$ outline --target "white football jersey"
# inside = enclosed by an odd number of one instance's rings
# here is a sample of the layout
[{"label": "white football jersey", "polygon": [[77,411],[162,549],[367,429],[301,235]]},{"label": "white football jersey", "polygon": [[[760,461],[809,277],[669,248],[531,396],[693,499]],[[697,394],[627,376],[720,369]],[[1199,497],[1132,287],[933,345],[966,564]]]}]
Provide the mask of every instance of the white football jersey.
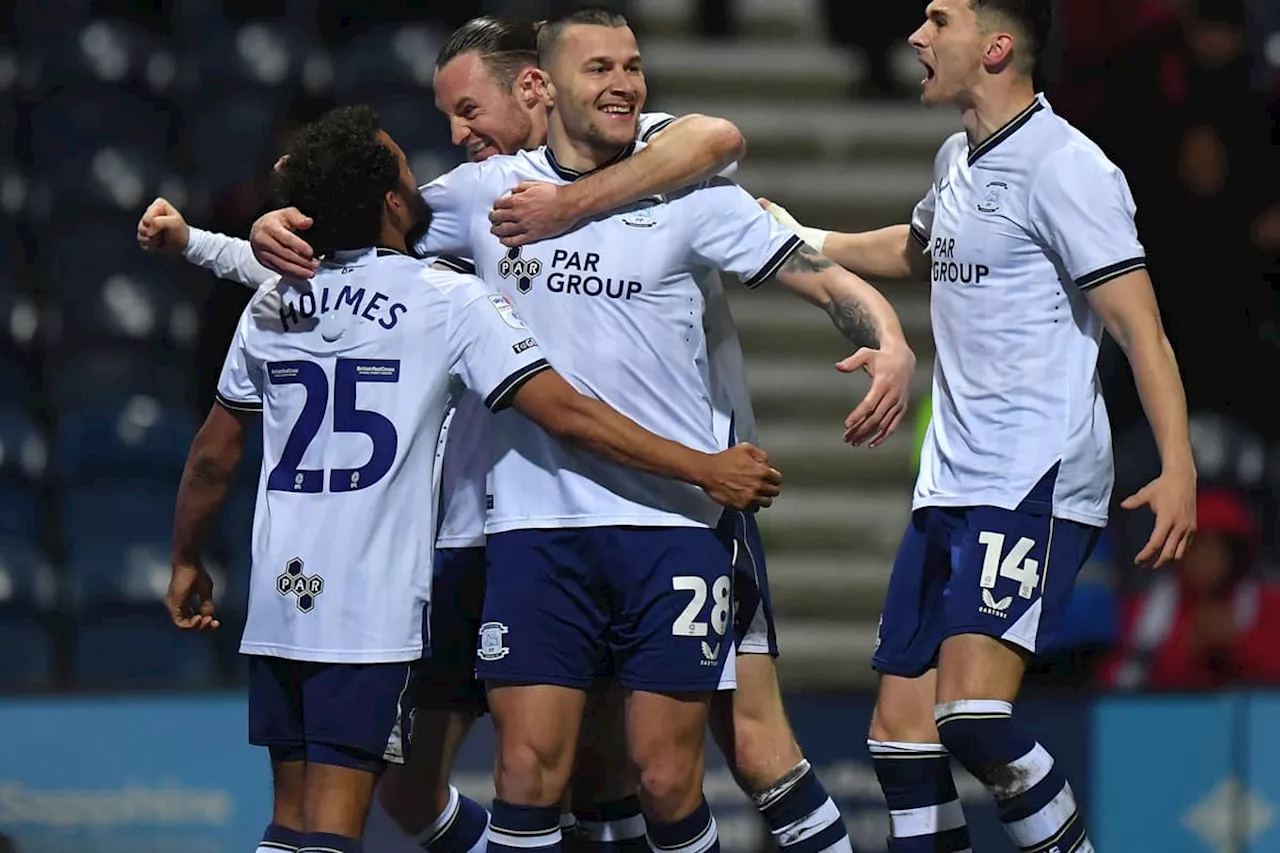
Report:
[{"label": "white football jersey", "polygon": [[414,660],[423,652],[422,622],[430,592],[440,471],[435,462],[441,427],[451,402],[451,377],[458,376],[494,410],[506,406],[523,382],[548,366],[536,342],[507,300],[473,277],[435,270],[419,261],[386,249],[336,254],[309,282],[284,278],[273,291],[264,286],[243,312],[219,381],[218,401],[231,410],[262,412],[263,456],[254,521],[248,617],[241,652],[317,662],[362,663]]},{"label": "white football jersey", "polygon": [[923,447],[913,507],[988,505],[1014,510],[1042,479],[1054,472],[1051,511],[1055,516],[1099,527],[1106,523],[1113,478],[1110,429],[1096,368],[1103,325],[1086,300],[1085,291],[1145,266],[1145,253],[1136,233],[1134,202],[1124,176],[1095,144],[1055,114],[1043,96],[973,151],[962,132],[945,141],[936,159],[934,185],[912,214],[912,233],[931,257],[931,317],[937,352],[933,380],[933,413]]},{"label": "white football jersey", "polygon": [[[491,233],[487,215],[494,202],[522,180],[567,184],[582,175],[560,166],[546,147],[463,165],[422,188],[435,217],[418,251],[430,255],[462,255],[474,258],[478,276],[510,297],[543,343],[546,356],[578,390],[602,400],[659,435],[709,453],[723,449],[709,388],[707,339],[702,326],[707,299],[694,276],[711,267],[736,274],[750,287],[770,278],[801,242],[761,210],[752,197],[731,182],[719,178],[693,189],[647,200],[585,223],[567,235],[508,250]],[[722,510],[699,488],[617,466],[558,442],[514,412],[491,418],[496,459],[491,479],[488,533],[527,528],[623,525],[658,526],[713,526]]]}]

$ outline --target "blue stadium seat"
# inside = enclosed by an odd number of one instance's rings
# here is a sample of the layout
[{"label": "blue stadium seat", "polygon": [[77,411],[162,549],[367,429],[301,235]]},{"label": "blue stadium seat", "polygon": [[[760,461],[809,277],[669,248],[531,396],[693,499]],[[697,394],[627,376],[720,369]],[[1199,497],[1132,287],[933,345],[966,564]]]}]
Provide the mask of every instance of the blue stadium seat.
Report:
[{"label": "blue stadium seat", "polygon": [[193,350],[199,330],[199,311],[190,291],[171,280],[156,274],[153,265],[135,262],[128,268],[105,274],[103,278],[75,277],[60,278],[52,285],[58,297],[59,335],[79,346],[116,343],[155,344],[171,353]]},{"label": "blue stadium seat", "polygon": [[270,169],[279,154],[278,134],[281,126],[283,100],[275,93],[231,95],[193,104],[185,132],[186,145],[199,179],[215,194]]},{"label": "blue stadium seat", "polygon": [[[452,155],[455,150],[460,151],[451,145],[449,125],[447,119],[429,103],[430,93],[400,93],[371,98],[370,102],[379,115],[380,124],[405,152],[411,163],[416,155],[425,150]],[[436,175],[415,175],[424,183]]]},{"label": "blue stadium seat", "polygon": [[91,484],[70,486],[64,493],[62,503],[62,527],[63,541],[72,560],[89,559],[94,553],[135,544],[152,545],[169,542],[172,536],[173,514],[179,480],[175,477],[162,479],[105,480]]},{"label": "blue stadium seat", "polygon": [[57,575],[42,549],[32,540],[16,536],[0,536],[0,623],[13,613],[32,613],[47,612],[56,608],[59,602],[59,587]]},{"label": "blue stadium seat", "polygon": [[247,577],[251,565],[252,551],[252,529],[257,493],[255,484],[247,486],[238,486],[228,497],[222,509],[221,528],[224,550],[227,556],[227,565],[230,576],[234,579],[238,576]]},{"label": "blue stadium seat", "polygon": [[14,287],[8,287],[0,280],[0,352],[20,357],[29,353],[44,342],[43,337],[47,325],[42,311],[34,298]]},{"label": "blue stadium seat", "polygon": [[161,277],[167,268],[171,278],[177,278],[172,267],[172,259],[153,258],[142,253],[136,243],[137,210],[126,216],[96,218],[69,222],[66,227],[42,236],[38,246],[41,267],[44,271],[47,288],[54,293],[74,293],[78,289],[96,286],[115,273],[143,269],[153,269]]},{"label": "blue stadium seat", "polygon": [[[131,85],[164,92],[176,82],[177,70],[176,59],[157,37],[128,20],[83,18],[64,22],[39,40],[42,71],[46,85],[111,86]],[[67,0],[61,0],[50,7],[61,7]]]},{"label": "blue stadium seat", "polygon": [[12,20],[15,32],[23,33],[25,38],[33,43],[39,43],[46,39],[54,38],[65,29],[77,29],[83,26],[91,17],[93,0],[62,0],[56,3],[39,2],[39,0],[27,0],[7,5],[12,11]]},{"label": "blue stadium seat", "polygon": [[33,107],[30,118],[31,153],[38,172],[54,175],[68,163],[93,159],[93,155],[104,148],[114,147],[138,152],[159,162],[165,162],[176,139],[173,117],[175,113],[168,102],[119,90],[92,92],[70,91],[42,99]]},{"label": "blue stadium seat", "polygon": [[40,517],[39,506],[36,496],[29,487],[18,481],[10,479],[0,479],[0,533],[18,537],[34,538],[39,529]]},{"label": "blue stadium seat", "polygon": [[11,357],[0,355],[0,404],[16,404],[26,406],[31,402],[34,389],[29,370],[21,360]]},{"label": "blue stadium seat", "polygon": [[291,27],[287,21],[256,20],[236,25],[216,26],[208,30],[191,56],[198,61],[200,81],[205,91],[216,92],[239,90],[269,89],[296,85],[303,82],[305,64],[313,49],[306,35]]},{"label": "blue stadium seat", "polygon": [[171,480],[176,488],[192,441],[199,427],[190,409],[184,406],[169,405],[148,395],[135,395],[95,405],[67,409],[60,413],[60,426],[57,442],[57,467],[60,475],[68,482],[87,482],[115,476],[140,476]]},{"label": "blue stadium seat", "polygon": [[83,620],[75,630],[74,657],[74,678],[77,686],[92,688],[134,688],[157,687],[192,688],[208,686],[216,682],[218,676],[213,638],[209,635],[184,632],[173,626],[161,606],[153,605],[145,610],[107,607],[93,614],[93,621]]},{"label": "blue stadium seat", "polygon": [[6,650],[0,656],[0,690],[28,689],[48,687],[55,677],[54,667],[55,653],[53,635],[47,620],[36,615],[9,614],[0,614],[0,649]]},{"label": "blue stadium seat", "polygon": [[186,193],[178,176],[178,169],[167,154],[161,155],[150,146],[133,143],[107,144],[95,149],[85,145],[79,158],[45,166],[49,171],[44,176],[54,194],[64,203],[74,203],[82,213],[85,209],[124,212],[135,218],[138,212],[156,196],[179,197]]},{"label": "blue stadium seat", "polygon": [[[97,541],[89,548],[77,548],[67,560],[67,575],[69,598],[82,612],[93,611],[98,605],[115,605],[134,604],[157,605],[163,602],[171,574],[169,538],[149,541],[139,538],[130,538],[127,531]],[[215,583],[215,600],[220,603],[226,593],[227,573],[216,561],[207,560],[204,565]]]},{"label": "blue stadium seat", "polygon": [[48,462],[48,447],[45,437],[24,406],[12,403],[0,403],[0,475],[17,481],[40,482],[46,473]]},{"label": "blue stadium seat", "polygon": [[[195,395],[190,364],[148,353],[100,351],[90,349],[72,353],[49,366],[44,392],[50,406],[56,411],[118,400],[140,394],[148,395],[169,405],[191,405]],[[67,340],[65,346],[69,351],[76,342]]]},{"label": "blue stadium seat", "polygon": [[343,101],[366,100],[370,95],[391,89],[415,92],[420,99],[419,105],[422,112],[435,112],[431,99],[431,89],[435,58],[448,35],[429,26],[409,25],[378,28],[356,37],[339,55],[335,63],[334,92]]}]

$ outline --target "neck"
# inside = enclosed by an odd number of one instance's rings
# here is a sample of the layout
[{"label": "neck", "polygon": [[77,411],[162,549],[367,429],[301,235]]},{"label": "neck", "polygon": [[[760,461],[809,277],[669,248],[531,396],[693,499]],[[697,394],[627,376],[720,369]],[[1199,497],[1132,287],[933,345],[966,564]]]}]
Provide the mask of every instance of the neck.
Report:
[{"label": "neck", "polygon": [[547,144],[560,166],[578,172],[589,172],[609,162],[621,154],[626,146],[610,146],[606,148],[599,148],[584,141],[572,139],[562,123],[554,114],[548,124],[548,135]]},{"label": "neck", "polygon": [[991,86],[973,90],[960,110],[970,148],[979,146],[1017,115],[1030,106],[1035,99],[1034,85],[1029,77],[1017,77],[1012,83],[1004,84],[997,78],[990,80]]},{"label": "neck", "polygon": [[379,240],[378,246],[395,250],[404,254],[410,254],[407,245],[405,235],[397,230],[388,223],[384,223]]}]

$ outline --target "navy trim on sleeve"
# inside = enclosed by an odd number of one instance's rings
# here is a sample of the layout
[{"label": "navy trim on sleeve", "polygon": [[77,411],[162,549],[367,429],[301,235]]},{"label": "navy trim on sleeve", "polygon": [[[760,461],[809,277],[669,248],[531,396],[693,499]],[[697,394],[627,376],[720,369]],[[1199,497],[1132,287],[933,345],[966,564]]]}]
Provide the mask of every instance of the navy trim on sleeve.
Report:
[{"label": "navy trim on sleeve", "polygon": [[650,127],[641,135],[641,141],[646,142],[652,137],[664,129],[677,120],[674,116],[662,120]]},{"label": "navy trim on sleeve", "polygon": [[485,399],[485,406],[492,411],[497,412],[509,406],[516,393],[523,385],[537,374],[549,369],[551,365],[543,358],[523,366],[503,380]]},{"label": "navy trim on sleeve", "polygon": [[1076,279],[1075,284],[1082,291],[1092,289],[1133,271],[1144,269],[1147,265],[1145,257],[1137,257],[1118,262],[1099,269]]},{"label": "navy trim on sleeve", "polygon": [[748,288],[755,288],[773,276],[795,251],[804,245],[804,241],[797,235],[792,235],[787,240],[760,270],[742,283]]},{"label": "navy trim on sleeve", "polygon": [[442,255],[436,257],[433,262],[454,271],[462,274],[473,275],[476,273],[476,266],[472,261],[454,256]]},{"label": "navy trim on sleeve", "polygon": [[220,393],[215,392],[215,401],[222,406],[230,411],[237,413],[260,414],[263,410],[261,402],[253,401],[242,401],[232,400],[224,396]]},{"label": "navy trim on sleeve", "polygon": [[922,247],[927,249],[929,246],[929,237],[921,230],[913,224],[910,227],[910,231],[911,235]]}]

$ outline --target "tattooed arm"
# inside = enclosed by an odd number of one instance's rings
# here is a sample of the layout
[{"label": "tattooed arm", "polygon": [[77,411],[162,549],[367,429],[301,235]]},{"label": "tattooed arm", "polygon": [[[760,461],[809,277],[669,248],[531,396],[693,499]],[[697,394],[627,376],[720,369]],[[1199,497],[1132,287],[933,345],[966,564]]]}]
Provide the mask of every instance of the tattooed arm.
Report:
[{"label": "tattooed arm", "polygon": [[916,359],[907,343],[896,313],[885,298],[867,282],[805,245],[800,245],[772,277],[780,284],[807,301],[825,310],[846,339],[859,348],[855,354],[837,365],[837,369],[850,374],[864,369],[873,379],[871,390],[846,421],[845,440],[856,446],[871,436],[871,447],[877,446],[897,428],[905,412]]}]

